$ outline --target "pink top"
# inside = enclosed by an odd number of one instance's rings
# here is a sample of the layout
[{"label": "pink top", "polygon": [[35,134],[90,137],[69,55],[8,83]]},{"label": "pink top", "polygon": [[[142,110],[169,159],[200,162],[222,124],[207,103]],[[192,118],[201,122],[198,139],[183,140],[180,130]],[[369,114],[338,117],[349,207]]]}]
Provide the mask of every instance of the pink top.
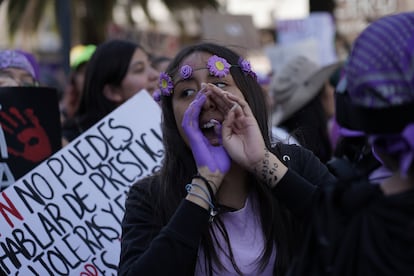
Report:
[{"label": "pink top", "polygon": [[[256,198],[250,195],[247,199],[243,208],[237,211],[225,213],[220,215],[227,231],[229,234],[230,243],[232,247],[235,261],[239,269],[245,276],[272,275],[275,261],[276,253],[275,246],[269,262],[262,272],[259,271],[259,263],[265,244],[260,219],[258,215],[258,207]],[[213,228],[219,243],[225,249],[224,253],[217,245],[215,245],[218,256],[225,269],[220,271],[218,270],[217,265],[213,263],[214,275],[219,275],[223,276],[230,275],[239,275],[234,269],[228,256],[227,244],[223,236],[218,229],[215,223]],[[200,246],[195,275],[208,275],[205,270],[204,250]]]}]

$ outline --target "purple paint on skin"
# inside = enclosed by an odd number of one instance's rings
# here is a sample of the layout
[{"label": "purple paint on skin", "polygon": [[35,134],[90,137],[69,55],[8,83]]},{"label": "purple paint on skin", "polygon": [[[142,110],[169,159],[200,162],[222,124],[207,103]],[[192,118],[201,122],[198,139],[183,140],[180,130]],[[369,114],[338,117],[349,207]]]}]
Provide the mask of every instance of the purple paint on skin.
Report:
[{"label": "purple paint on skin", "polygon": [[231,161],[229,155],[221,144],[222,140],[221,125],[217,120],[214,129],[217,134],[220,141],[220,146],[212,146],[199,127],[199,117],[202,107],[208,97],[203,92],[204,86],[198,93],[193,101],[185,112],[182,124],[183,129],[188,138],[189,142],[197,167],[207,166],[212,173],[218,171],[224,174],[230,169]]}]

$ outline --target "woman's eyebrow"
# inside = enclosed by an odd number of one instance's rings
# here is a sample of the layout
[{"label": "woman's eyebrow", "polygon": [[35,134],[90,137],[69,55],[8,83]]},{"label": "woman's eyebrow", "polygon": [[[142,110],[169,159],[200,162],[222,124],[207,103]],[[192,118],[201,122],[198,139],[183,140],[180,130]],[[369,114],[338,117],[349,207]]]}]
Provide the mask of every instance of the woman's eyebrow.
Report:
[{"label": "woman's eyebrow", "polygon": [[145,64],[145,62],[140,60],[133,62],[129,67],[129,69],[133,68],[137,66],[144,66]]},{"label": "woman's eyebrow", "polygon": [[222,81],[229,81],[229,75],[227,75],[224,77],[219,77],[211,75],[210,74],[207,78],[207,82]]},{"label": "woman's eyebrow", "polygon": [[175,86],[183,82],[188,82],[196,80],[193,78],[195,77],[190,76],[192,77],[185,79],[179,78],[177,82],[174,83],[174,87]]},{"label": "woman's eyebrow", "polygon": [[[208,75],[207,78],[207,82],[212,82],[218,80],[227,80],[227,76],[225,77],[220,78],[212,75]],[[194,81],[195,81],[195,79],[192,75],[190,78],[184,79],[180,78],[175,84],[174,82],[174,86],[175,86],[183,82]]]}]

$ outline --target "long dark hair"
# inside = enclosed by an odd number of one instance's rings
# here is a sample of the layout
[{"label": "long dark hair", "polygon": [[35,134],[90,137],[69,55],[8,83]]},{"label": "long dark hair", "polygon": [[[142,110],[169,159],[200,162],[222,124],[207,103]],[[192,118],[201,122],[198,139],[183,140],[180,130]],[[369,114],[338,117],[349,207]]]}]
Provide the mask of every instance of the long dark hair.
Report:
[{"label": "long dark hair", "polygon": [[135,42],[124,40],[114,39],[105,42],[99,45],[89,61],[87,65],[83,90],[79,107],[75,115],[82,130],[84,131],[115,109],[118,105],[106,98],[103,93],[105,85],[119,86],[124,78],[128,70],[130,62],[134,53],[138,48],[144,50],[142,46]]},{"label": "long dark hair", "polygon": [[304,147],[310,150],[324,163],[330,160],[333,154],[327,126],[328,126],[328,120],[321,102],[321,95],[323,87],[322,87],[318,94],[306,105],[286,120],[280,123],[279,126],[287,130],[290,134],[294,136],[299,143]]},{"label": "long dark hair", "polygon": [[[184,142],[178,131],[172,108],[172,97],[162,96],[162,106],[163,120],[162,125],[165,154],[164,162],[160,172],[160,187],[158,196],[159,202],[155,209],[164,224],[168,221],[186,194],[184,186],[191,181],[192,176],[197,172],[196,166],[191,151]],[[285,273],[288,264],[292,256],[292,227],[289,214],[275,199],[266,185],[250,175],[251,188],[257,195],[261,222],[265,239],[265,249],[260,259],[260,264],[263,269],[271,256],[275,244],[277,248],[277,256],[275,268],[275,273],[281,275]],[[236,84],[244,96],[257,120],[265,141],[266,146],[270,149],[270,143],[268,121],[268,115],[265,102],[264,94],[261,87],[253,77],[245,75],[240,68],[231,66],[230,72]],[[215,44],[205,43],[189,46],[180,51],[167,67],[167,72],[171,77],[176,75],[183,59],[195,52],[204,52],[216,55],[226,59],[231,64],[238,64],[240,56],[234,50]],[[212,231],[207,231],[203,238],[203,246],[208,260],[210,273],[212,273],[211,259],[218,261],[217,254],[214,249]],[[214,221],[223,227],[219,215]],[[227,232],[222,228],[224,234],[228,241]],[[236,270],[238,270],[237,265],[233,264]]]}]

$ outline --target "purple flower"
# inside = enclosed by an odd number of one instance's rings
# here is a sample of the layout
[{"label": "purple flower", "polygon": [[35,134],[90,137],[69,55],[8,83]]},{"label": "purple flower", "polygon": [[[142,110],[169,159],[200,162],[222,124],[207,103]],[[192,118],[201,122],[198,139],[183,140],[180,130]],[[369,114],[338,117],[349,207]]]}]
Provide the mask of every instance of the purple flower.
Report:
[{"label": "purple flower", "polygon": [[153,97],[153,98],[156,102],[160,102],[161,100],[161,92],[158,88],[155,92],[154,90]]},{"label": "purple flower", "polygon": [[223,58],[213,55],[208,59],[207,68],[208,68],[211,75],[218,77],[225,77],[230,71],[230,64]]},{"label": "purple flower", "polygon": [[159,84],[160,90],[163,96],[169,96],[172,94],[173,84],[171,77],[166,73],[164,72],[163,71],[160,75]]},{"label": "purple flower", "polygon": [[251,66],[248,60],[241,58],[239,60],[239,66],[241,67],[242,71],[246,72],[246,73],[251,71]]},{"label": "purple flower", "polygon": [[247,75],[249,75],[255,79],[257,79],[257,76],[255,72],[251,69],[251,65],[249,61],[245,59],[241,58],[240,58],[238,63],[242,71]]},{"label": "purple flower", "polygon": [[180,74],[181,78],[185,80],[185,79],[189,79],[192,75],[193,71],[192,67],[188,65],[183,65],[180,70]]},{"label": "purple flower", "polygon": [[257,80],[257,74],[253,71],[251,71],[247,74],[250,75],[253,79]]}]

